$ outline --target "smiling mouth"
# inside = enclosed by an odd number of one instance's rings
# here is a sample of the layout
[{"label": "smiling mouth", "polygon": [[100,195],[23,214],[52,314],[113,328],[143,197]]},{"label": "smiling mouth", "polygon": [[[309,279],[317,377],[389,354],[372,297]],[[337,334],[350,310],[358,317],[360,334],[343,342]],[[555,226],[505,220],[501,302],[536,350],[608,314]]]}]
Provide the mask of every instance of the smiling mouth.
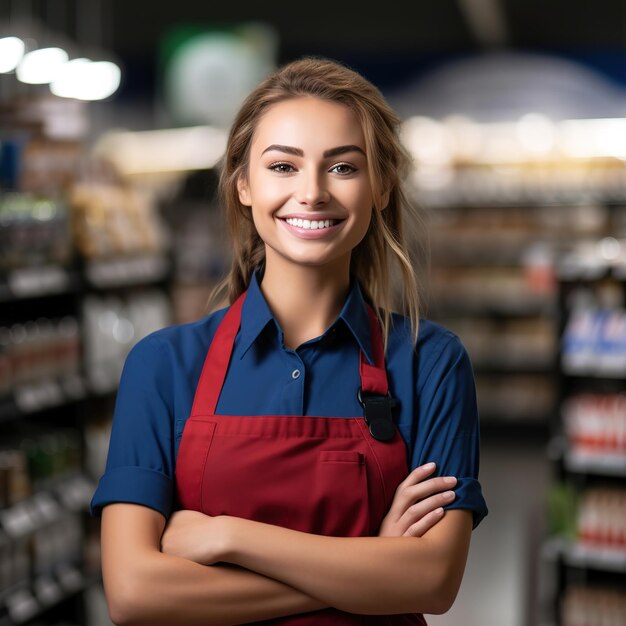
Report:
[{"label": "smiling mouth", "polygon": [[341,219],[311,220],[296,218],[281,218],[289,225],[308,230],[320,230],[334,226],[345,220]]}]

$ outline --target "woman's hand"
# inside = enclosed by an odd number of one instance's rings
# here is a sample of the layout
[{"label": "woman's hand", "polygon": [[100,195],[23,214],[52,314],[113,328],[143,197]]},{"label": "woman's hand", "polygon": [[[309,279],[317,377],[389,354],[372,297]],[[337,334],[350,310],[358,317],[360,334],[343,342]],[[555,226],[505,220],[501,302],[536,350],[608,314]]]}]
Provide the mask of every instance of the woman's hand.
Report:
[{"label": "woman's hand", "polygon": [[398,486],[391,506],[381,525],[378,537],[421,536],[443,518],[444,512],[442,507],[454,501],[455,494],[451,489],[457,482],[455,477],[439,477],[426,480],[434,471],[436,466],[433,462],[415,468],[402,483]]},{"label": "woman's hand", "polygon": [[188,510],[180,510],[175,512],[170,516],[161,538],[161,552],[177,556],[205,565],[211,565],[221,560],[228,543],[228,518],[224,516],[212,517],[196,511]]}]

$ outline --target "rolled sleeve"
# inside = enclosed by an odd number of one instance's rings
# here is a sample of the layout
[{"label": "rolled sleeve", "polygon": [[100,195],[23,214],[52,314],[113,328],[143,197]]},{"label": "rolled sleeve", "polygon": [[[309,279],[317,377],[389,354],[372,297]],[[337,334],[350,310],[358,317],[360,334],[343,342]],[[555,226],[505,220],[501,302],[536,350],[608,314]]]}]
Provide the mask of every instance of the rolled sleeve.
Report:
[{"label": "rolled sleeve", "polygon": [[167,519],[172,511],[174,492],[174,471],[175,461],[173,428],[173,381],[167,353],[151,335],[138,342],[128,354],[122,374],[117,394],[106,467],[91,501],[90,508],[92,515],[99,516],[104,506],[117,502],[135,503],[160,511]]},{"label": "rolled sleeve", "polygon": [[451,509],[467,509],[472,511],[474,529],[488,513],[478,478],[479,471],[480,441],[479,424],[474,377],[469,355],[458,337],[451,333],[448,341],[427,365],[428,376],[418,395],[419,424],[411,461],[413,467],[431,461],[437,463],[437,475],[451,475],[457,478],[454,502],[445,508]]},{"label": "rolled sleeve", "polygon": [[157,471],[139,467],[117,467],[108,471],[101,477],[96,491],[91,502],[91,513],[96,516],[101,514],[102,508],[108,504],[119,502],[132,503],[147,506],[158,511],[168,518],[172,511],[172,496],[173,490],[172,479]]}]

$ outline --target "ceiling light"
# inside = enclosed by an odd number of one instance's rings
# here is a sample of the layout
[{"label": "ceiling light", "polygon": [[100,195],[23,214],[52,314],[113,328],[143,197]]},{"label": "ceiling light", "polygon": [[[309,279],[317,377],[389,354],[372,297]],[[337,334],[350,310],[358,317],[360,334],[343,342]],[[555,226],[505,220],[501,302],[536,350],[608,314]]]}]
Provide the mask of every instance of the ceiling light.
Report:
[{"label": "ceiling light", "polygon": [[70,61],[63,65],[57,77],[50,87],[52,93],[58,96],[83,100],[102,100],[113,94],[117,89],[120,83],[121,71],[117,65],[109,61],[102,61],[94,62],[86,58],[78,58]]},{"label": "ceiling light", "polygon": [[32,84],[44,84],[52,82],[54,80],[64,64],[68,61],[68,55],[66,51],[60,48],[53,47],[51,48],[44,48],[35,50],[24,55],[16,71],[18,79],[22,82]]},{"label": "ceiling light", "polygon": [[17,37],[11,36],[0,38],[0,73],[5,73],[12,72],[19,64],[24,54],[25,45],[23,41]]}]

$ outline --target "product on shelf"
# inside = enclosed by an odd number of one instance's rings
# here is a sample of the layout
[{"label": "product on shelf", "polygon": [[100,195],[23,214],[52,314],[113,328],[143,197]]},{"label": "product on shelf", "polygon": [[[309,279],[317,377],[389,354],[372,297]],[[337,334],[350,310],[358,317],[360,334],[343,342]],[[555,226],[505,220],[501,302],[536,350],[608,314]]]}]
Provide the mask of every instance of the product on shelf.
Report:
[{"label": "product on shelf", "polygon": [[92,388],[97,391],[109,391],[116,388],[126,356],[133,345],[147,334],[167,326],[171,319],[170,302],[166,294],[158,289],[130,294],[126,296],[110,295],[99,296],[94,294],[86,297],[83,302],[83,318],[86,374]]},{"label": "product on shelf", "polygon": [[0,597],[6,605],[12,619],[20,622],[30,617],[41,608],[59,601],[63,596],[67,576],[62,580],[59,574],[80,567],[84,542],[84,532],[81,517],[93,488],[81,475],[82,460],[80,434],[76,429],[56,429],[28,437],[17,438],[0,451]]},{"label": "product on shelf", "polygon": [[546,370],[552,366],[557,345],[555,334],[554,323],[548,319],[539,317],[524,319],[478,319],[469,317],[442,318],[441,322],[448,328],[459,335],[471,356],[475,369],[488,368],[500,368],[504,371],[522,368],[528,370]]},{"label": "product on shelf", "polygon": [[59,198],[44,197],[23,193],[5,193],[0,196],[0,272],[21,268],[49,264],[67,265],[71,261],[72,247],[68,205]]},{"label": "product on shelf", "polygon": [[572,396],[565,400],[562,412],[565,433],[567,438],[569,452],[574,454],[581,459],[594,459],[600,457],[610,457],[616,460],[623,459],[626,467],[626,394],[611,394],[587,393]]},{"label": "product on shelf", "polygon": [[545,421],[553,408],[556,397],[556,390],[551,375],[528,375],[512,374],[507,376],[506,380],[499,376],[476,373],[476,385],[479,413],[484,421],[517,422],[531,424]]},{"label": "product on shelf", "polygon": [[57,379],[76,374],[80,364],[81,339],[77,320],[69,315],[59,319],[40,318],[22,323],[16,323],[8,327],[0,326],[0,390],[6,391],[25,384],[52,378]]},{"label": "product on shelf", "polygon": [[146,253],[163,253],[168,245],[168,235],[156,208],[147,195],[134,187],[90,182],[76,184],[71,191],[70,198],[76,247],[85,258],[92,259]]},{"label": "product on shelf", "polygon": [[579,585],[571,585],[566,591],[562,603],[562,626],[620,626],[626,624],[626,592],[615,589],[598,587],[586,587]]},{"label": "product on shelf", "polygon": [[581,499],[577,518],[578,536],[578,543],[582,546],[597,550],[607,550],[622,553],[626,558],[626,488],[589,488],[584,492]]},{"label": "product on shelf", "polygon": [[580,307],[571,312],[562,340],[562,363],[564,371],[574,374],[622,377],[626,369],[626,309],[620,308],[609,309]]}]

